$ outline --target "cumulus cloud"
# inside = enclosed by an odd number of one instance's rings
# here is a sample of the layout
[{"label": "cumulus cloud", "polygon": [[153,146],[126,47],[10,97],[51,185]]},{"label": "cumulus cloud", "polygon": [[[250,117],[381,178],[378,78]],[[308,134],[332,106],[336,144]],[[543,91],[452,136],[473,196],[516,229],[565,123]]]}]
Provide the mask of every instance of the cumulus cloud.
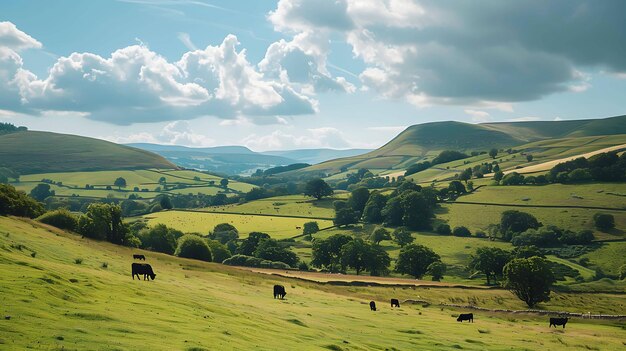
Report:
[{"label": "cumulus cloud", "polygon": [[16,51],[20,51],[26,49],[41,48],[42,44],[38,41],[16,27],[13,23],[9,22],[0,22],[0,47],[7,48]]},{"label": "cumulus cloud", "polygon": [[252,149],[261,151],[281,149],[314,148],[332,148],[339,149],[353,147],[356,145],[347,139],[343,132],[333,127],[323,127],[319,128],[308,129],[305,133],[298,135],[278,130],[266,135],[262,135],[252,134],[242,140],[242,143]]},{"label": "cumulus cloud", "polygon": [[165,125],[159,133],[153,134],[146,132],[141,132],[123,136],[116,135],[114,136],[100,137],[103,139],[109,140],[118,143],[154,143],[170,145],[179,145],[195,147],[203,147],[215,145],[215,140],[205,135],[194,132],[188,121],[175,121]]},{"label": "cumulus cloud", "polygon": [[[386,98],[402,98],[420,107],[434,104],[489,105],[536,100],[553,93],[565,91],[582,92],[590,87],[589,80],[580,70],[592,67],[600,67],[616,73],[626,71],[626,45],[626,22],[622,19],[626,10],[626,2],[618,0],[598,2],[590,0],[558,0],[547,3],[537,0],[518,2],[504,2],[497,0],[486,0],[481,2],[424,0],[330,0],[318,5],[317,1],[281,0],[269,17],[276,29],[288,33],[331,32],[344,38],[351,47],[354,55],[367,65],[359,76],[366,89],[373,89]],[[311,8],[314,2],[319,8]]]},{"label": "cumulus cloud", "polygon": [[[4,107],[13,110],[29,110],[34,113],[49,110],[76,111],[86,113],[88,118],[123,125],[141,122],[153,122],[196,118],[203,116],[214,116],[229,119],[247,115],[254,123],[257,119],[263,124],[280,121],[279,116],[316,113],[318,104],[311,94],[286,79],[267,78],[247,59],[245,50],[238,50],[239,43],[235,35],[228,35],[220,45],[187,52],[177,62],[171,62],[142,44],[129,46],[115,51],[108,58],[90,53],[74,53],[66,57],[59,58],[49,71],[48,76],[40,78],[23,68],[22,60],[16,50],[41,47],[40,43],[11,25],[3,24],[0,41],[13,46],[0,49],[0,101]],[[182,35],[181,40],[192,46],[188,36]],[[329,75],[323,78],[335,82]]]},{"label": "cumulus cloud", "polygon": [[485,111],[468,109],[465,109],[464,112],[472,117],[472,121],[480,123],[487,122],[491,121],[491,117],[489,113]]}]

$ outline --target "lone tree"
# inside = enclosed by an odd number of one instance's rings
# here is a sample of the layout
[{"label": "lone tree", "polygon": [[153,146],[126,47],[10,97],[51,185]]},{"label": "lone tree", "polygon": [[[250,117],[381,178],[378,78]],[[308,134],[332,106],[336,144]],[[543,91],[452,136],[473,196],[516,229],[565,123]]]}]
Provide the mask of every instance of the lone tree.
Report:
[{"label": "lone tree", "polygon": [[533,158],[534,158],[532,154],[528,154],[527,153],[526,158],[528,162],[532,162]]},{"label": "lone tree", "polygon": [[189,258],[196,259],[209,262],[212,261],[212,257],[210,249],[206,240],[205,239],[193,234],[188,234],[178,239],[178,245],[174,254],[179,257]]},{"label": "lone tree", "polygon": [[309,239],[313,236],[311,235],[316,233],[319,231],[319,227],[318,222],[314,221],[310,221],[312,222],[308,222],[304,223],[303,228],[303,235],[309,238]]},{"label": "lone tree", "polygon": [[382,241],[385,240],[389,240],[391,239],[389,231],[384,228],[380,227],[374,230],[369,239],[377,245]]},{"label": "lone tree", "polygon": [[173,208],[173,205],[169,196],[165,195],[164,195],[160,197],[159,203],[162,209],[168,209],[168,210]]},{"label": "lone tree", "polygon": [[118,177],[114,182],[114,186],[117,186],[119,190],[120,189],[127,186],[127,184],[126,180],[122,177]]},{"label": "lone tree", "polygon": [[614,216],[610,214],[600,213],[596,213],[593,217],[594,223],[597,229],[601,230],[602,231],[607,231],[612,229],[615,227],[615,223]]},{"label": "lone tree", "polygon": [[167,183],[167,179],[164,177],[160,177],[158,181],[159,184],[165,184]]},{"label": "lone tree", "polygon": [[498,153],[498,150],[495,148],[492,148],[489,152],[489,156],[493,158],[494,160]]},{"label": "lone tree", "polygon": [[418,244],[410,244],[401,249],[396,266],[396,272],[403,274],[407,274],[419,279],[427,272],[429,266],[434,262],[440,261],[440,256],[429,248]]},{"label": "lone tree", "polygon": [[306,196],[315,197],[318,201],[324,197],[332,195],[333,191],[331,187],[321,178],[311,180],[306,184],[304,194]]},{"label": "lone tree", "polygon": [[470,263],[468,265],[471,271],[484,273],[487,281],[487,285],[490,285],[498,276],[502,276],[504,267],[508,263],[510,258],[510,254],[509,252],[499,248],[487,247],[481,247],[483,248],[478,248],[474,254],[470,256]]},{"label": "lone tree", "polygon": [[220,184],[223,188],[227,188],[228,184],[229,184],[229,180],[225,178],[224,178],[220,180]]},{"label": "lone tree", "polygon": [[402,247],[403,247],[413,242],[414,240],[413,236],[412,236],[410,231],[403,227],[400,227],[395,230],[394,229],[393,235],[394,241],[400,245]]},{"label": "lone tree", "polygon": [[55,194],[54,190],[50,190],[50,185],[48,184],[39,184],[33,188],[30,193],[30,196],[36,200],[41,201],[45,200],[46,198],[50,196],[54,196]]},{"label": "lone tree", "polygon": [[430,264],[427,269],[427,273],[431,275],[433,281],[440,281],[445,273],[447,268],[445,264],[440,261],[437,261]]},{"label": "lone tree", "polygon": [[535,256],[527,259],[521,258],[510,261],[504,268],[504,275],[505,279],[504,286],[508,289],[531,308],[535,307],[537,303],[548,301],[550,297],[550,289],[555,280],[554,274],[551,270],[547,260],[543,258]]},{"label": "lone tree", "polygon": [[505,238],[511,237],[512,233],[520,233],[525,231],[529,229],[535,229],[539,228],[542,224],[531,214],[515,210],[508,210],[501,213],[500,230]]}]

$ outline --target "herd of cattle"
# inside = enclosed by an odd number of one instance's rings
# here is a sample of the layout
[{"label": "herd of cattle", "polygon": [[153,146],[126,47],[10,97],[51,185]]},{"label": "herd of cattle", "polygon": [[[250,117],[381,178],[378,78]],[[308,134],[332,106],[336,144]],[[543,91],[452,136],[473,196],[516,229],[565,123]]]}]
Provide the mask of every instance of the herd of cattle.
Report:
[{"label": "herd of cattle", "polygon": [[[132,263],[132,277],[134,281],[135,274],[140,281],[141,279],[140,275],[143,275],[144,280],[148,280],[148,277],[154,280],[156,276],[152,268],[149,264],[141,263]],[[274,285],[273,292],[274,299],[284,299],[287,293],[285,287],[282,285]],[[557,318],[551,317],[549,321],[549,327],[555,326],[553,327],[561,326],[564,328],[567,323],[569,318]],[[459,322],[467,321],[473,323],[474,318],[473,313],[461,313],[456,320]],[[400,303],[398,299],[392,298],[390,302],[392,308],[400,308]],[[145,261],[145,256],[143,255],[134,254],[133,259]],[[377,310],[375,301],[370,301],[369,305],[372,312]]]}]

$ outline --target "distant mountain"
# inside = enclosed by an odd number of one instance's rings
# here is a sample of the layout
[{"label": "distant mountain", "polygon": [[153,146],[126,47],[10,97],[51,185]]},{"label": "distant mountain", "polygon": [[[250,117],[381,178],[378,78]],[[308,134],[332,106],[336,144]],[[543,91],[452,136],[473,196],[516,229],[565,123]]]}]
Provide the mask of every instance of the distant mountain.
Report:
[{"label": "distant mountain", "polygon": [[61,172],[84,171],[138,169],[158,168],[165,169],[178,168],[163,157],[151,152],[127,146],[120,145],[98,139],[72,135],[35,131],[19,131],[13,133],[0,135],[0,167],[6,167],[22,174],[27,174],[49,172]]},{"label": "distant mountain", "polygon": [[505,122],[473,124],[452,121],[427,123],[410,126],[390,141],[378,149],[361,155],[334,159],[291,172],[286,174],[301,174],[305,173],[320,174],[334,174],[343,170],[363,168],[374,169],[404,169],[410,165],[427,158],[431,158],[442,150],[471,151],[486,151],[491,148],[499,148],[512,147],[534,141],[558,138],[571,138],[585,136],[592,136],[626,134],[626,115],[601,119],[554,121]]},{"label": "distant mountain", "polygon": [[213,154],[255,154],[255,152],[251,150],[244,146],[224,146],[210,147],[198,148],[174,145],[166,145],[147,143],[130,143],[125,145],[138,148],[145,150],[156,152],[164,151],[193,152],[199,152]]},{"label": "distant mountain", "polygon": [[304,163],[315,164],[329,160],[338,158],[355,156],[364,154],[374,150],[368,149],[347,149],[341,150],[325,148],[318,149],[310,149],[284,150],[262,152],[264,153],[262,154],[280,156],[296,160],[299,162]]}]

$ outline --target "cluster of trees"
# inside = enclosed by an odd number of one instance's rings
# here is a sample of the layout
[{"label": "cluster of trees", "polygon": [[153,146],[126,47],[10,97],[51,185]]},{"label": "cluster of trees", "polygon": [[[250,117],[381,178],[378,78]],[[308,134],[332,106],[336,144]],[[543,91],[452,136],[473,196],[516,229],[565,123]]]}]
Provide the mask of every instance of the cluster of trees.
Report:
[{"label": "cluster of trees", "polygon": [[25,131],[29,130],[24,126],[20,126],[18,127],[13,124],[9,123],[0,122],[0,135],[5,134],[13,133],[18,132]]},{"label": "cluster of trees", "polygon": [[506,175],[501,172],[496,172],[493,179],[501,185],[541,185],[551,183],[577,183],[591,181],[626,181],[626,154],[618,156],[617,152],[609,152],[595,155],[587,159],[582,157],[573,160],[558,164],[552,168],[548,174],[535,176],[525,176],[516,172],[512,172]]},{"label": "cluster of trees", "polygon": [[32,218],[42,215],[45,211],[43,205],[21,191],[17,191],[12,185],[6,184],[0,184],[0,215],[11,215]]},{"label": "cluster of trees", "polygon": [[404,226],[412,230],[421,229],[430,229],[435,207],[438,200],[437,191],[430,187],[423,188],[409,181],[401,181],[392,194],[386,196],[377,191],[370,191],[365,188],[359,188],[352,191],[347,201],[338,200],[334,202],[336,216],[334,222],[338,227],[356,223],[360,220],[366,223],[379,224],[383,223],[387,226],[397,227]]},{"label": "cluster of trees", "polygon": [[260,177],[265,176],[269,176],[290,171],[301,169],[312,165],[305,163],[294,163],[296,164],[292,164],[284,166],[279,166],[271,168],[265,170],[257,169],[255,173],[255,176]]},{"label": "cluster of trees", "polygon": [[[335,234],[326,239],[317,239],[313,241],[311,265],[333,272],[344,272],[348,269],[353,269],[357,275],[363,272],[369,272],[372,276],[384,275],[388,274],[391,260],[388,254],[379,244],[381,236],[389,237],[380,231],[374,231],[371,237],[372,242],[342,234]],[[399,230],[396,239],[405,240],[396,265],[395,271],[402,274],[408,274],[420,280],[426,273],[431,274],[434,280],[440,280],[445,272],[445,266],[441,261],[440,256],[427,247],[416,244],[409,244],[413,240],[408,240],[403,236],[409,232]]]},{"label": "cluster of trees", "polygon": [[408,176],[419,172],[427,169],[435,165],[449,162],[457,160],[462,159],[468,158],[469,156],[461,152],[449,150],[443,151],[431,161],[426,161],[414,164],[408,167],[404,175],[404,176]]},{"label": "cluster of trees", "polygon": [[[335,188],[341,190],[347,190],[351,191],[358,188],[363,187],[370,189],[376,189],[395,186],[401,177],[395,178],[390,178],[389,176],[383,177],[375,176],[372,172],[365,168],[361,168],[354,172],[348,173],[345,180],[340,181],[335,184]],[[348,169],[342,169],[343,173]]]},{"label": "cluster of trees", "polygon": [[539,249],[534,246],[521,246],[516,248],[511,252],[499,248],[491,247],[478,248],[470,258],[468,268],[472,271],[484,274],[488,285],[495,283],[501,278],[502,285],[508,289],[531,308],[540,302],[548,301],[550,296],[550,290],[556,279],[549,263]]}]

